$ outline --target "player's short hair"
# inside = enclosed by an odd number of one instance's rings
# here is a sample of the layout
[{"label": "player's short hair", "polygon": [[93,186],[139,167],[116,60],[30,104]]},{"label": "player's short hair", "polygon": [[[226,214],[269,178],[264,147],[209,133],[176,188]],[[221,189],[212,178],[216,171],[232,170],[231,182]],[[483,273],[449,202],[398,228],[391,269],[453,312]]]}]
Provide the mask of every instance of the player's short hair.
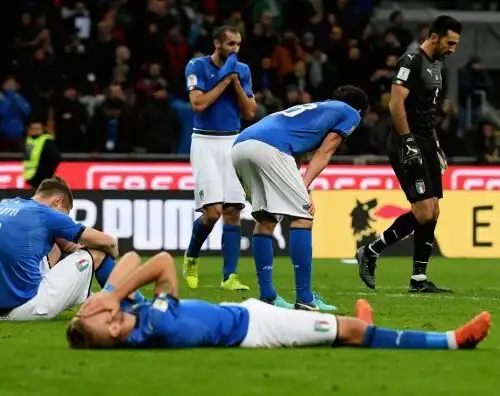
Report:
[{"label": "player's short hair", "polygon": [[52,178],[44,179],[40,184],[35,193],[38,194],[50,197],[58,194],[62,194],[66,203],[68,208],[71,209],[73,206],[73,195],[66,181],[61,178],[57,176],[53,176]]},{"label": "player's short hair", "polygon": [[445,15],[441,15],[433,21],[429,31],[429,38],[432,34],[436,34],[439,37],[446,36],[448,33],[448,31],[452,31],[458,34],[461,34],[462,28],[462,24],[456,19],[452,17]]},{"label": "player's short hair", "polygon": [[364,90],[352,85],[344,85],[336,88],[333,94],[332,99],[344,102],[345,103],[362,113],[367,109],[369,103],[367,95]]},{"label": "player's short hair", "polygon": [[89,349],[93,348],[92,340],[88,334],[85,330],[79,318],[73,318],[68,324],[66,331],[66,338],[68,342],[70,348],[75,349]]},{"label": "player's short hair", "polygon": [[213,39],[217,40],[222,43],[224,41],[226,32],[229,32],[235,34],[240,34],[240,32],[238,28],[234,26],[230,25],[223,25],[221,26],[216,28],[213,32]]}]

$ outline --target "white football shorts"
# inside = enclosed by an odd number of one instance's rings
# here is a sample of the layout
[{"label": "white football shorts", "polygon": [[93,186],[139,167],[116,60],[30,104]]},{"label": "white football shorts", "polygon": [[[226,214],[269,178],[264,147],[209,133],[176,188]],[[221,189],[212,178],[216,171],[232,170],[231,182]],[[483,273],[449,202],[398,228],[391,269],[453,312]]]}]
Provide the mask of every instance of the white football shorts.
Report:
[{"label": "white football shorts", "polygon": [[308,311],[285,309],[268,304],[256,299],[249,299],[237,305],[245,307],[249,312],[249,328],[246,336],[240,346],[244,348],[277,348],[326,345],[331,345],[336,341],[338,332],[338,322],[334,315]]},{"label": "white football shorts", "polygon": [[231,157],[238,178],[243,186],[247,199],[251,204],[253,212],[264,211],[274,215],[279,222],[283,215],[308,219],[314,218],[308,213],[310,200],[309,195],[295,161],[293,157],[265,143],[255,140],[247,140],[237,144],[232,148]]},{"label": "white football shorts", "polygon": [[88,251],[83,249],[69,255],[60,261],[49,270],[45,258],[41,262],[42,279],[36,296],[24,304],[14,309],[6,317],[0,317],[0,320],[25,321],[46,320],[54,318],[59,314],[85,301],[89,296],[91,284],[93,276],[93,259]]},{"label": "white football shorts", "polygon": [[197,134],[195,130],[192,137],[190,157],[195,184],[195,196],[196,210],[201,211],[204,206],[217,203],[226,204],[239,204],[242,208],[245,206],[244,191],[237,177],[231,161],[231,149],[237,135],[223,136],[213,136]]}]

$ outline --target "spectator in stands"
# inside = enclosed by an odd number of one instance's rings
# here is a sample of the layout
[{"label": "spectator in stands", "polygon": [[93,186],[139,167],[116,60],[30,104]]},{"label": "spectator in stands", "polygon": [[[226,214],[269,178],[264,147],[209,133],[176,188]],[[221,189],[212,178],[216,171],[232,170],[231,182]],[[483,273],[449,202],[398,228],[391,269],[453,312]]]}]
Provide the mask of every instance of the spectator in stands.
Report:
[{"label": "spectator in stands", "polygon": [[145,100],[152,98],[154,92],[153,88],[158,86],[167,87],[167,83],[166,79],[162,75],[162,69],[160,63],[152,62],[147,67],[147,72],[146,76],[142,78],[137,82],[136,86],[136,90],[139,97],[138,98],[141,103]]},{"label": "spectator in stands", "polygon": [[282,42],[275,48],[272,56],[273,66],[277,71],[279,81],[283,81],[284,77],[293,71],[295,63],[300,60],[305,61],[305,54],[301,46],[297,37],[293,31],[288,29],[284,32]]},{"label": "spectator in stands", "polygon": [[490,164],[498,161],[500,157],[500,136],[496,133],[492,124],[488,121],[484,120],[479,122],[477,126],[476,137],[476,149],[478,157],[478,164]]},{"label": "spectator in stands", "polygon": [[127,112],[125,100],[117,97],[115,93],[111,92],[103,103],[95,109],[95,113],[90,123],[89,132],[89,148],[92,153],[129,153],[131,150],[131,130],[135,126],[131,124],[130,116]]},{"label": "spectator in stands", "polygon": [[380,95],[379,103],[375,107],[376,111],[372,111],[368,114],[365,117],[364,123],[370,127],[370,134],[369,138],[370,142],[370,146],[366,152],[370,152],[379,155],[384,155],[387,150],[387,141],[389,132],[392,126],[392,123],[389,108],[390,92],[385,92]]},{"label": "spectator in stands", "polygon": [[46,130],[43,118],[31,117],[27,132],[27,136],[24,149],[25,155],[25,159],[23,163],[24,169],[23,175],[26,182],[36,189],[44,179],[53,177],[60,162],[61,158],[58,146],[54,141],[54,137]]},{"label": "spectator in stands", "polygon": [[392,12],[389,19],[391,24],[387,29],[386,32],[392,32],[395,36],[401,47],[404,51],[413,41],[413,36],[410,30],[404,27],[403,13],[399,10]]},{"label": "spectator in stands", "polygon": [[[479,56],[471,56],[469,60],[465,66],[459,70],[459,94],[460,116],[460,128],[464,134],[468,129],[475,126],[481,116],[481,109],[482,99],[485,97],[492,86],[492,82],[488,72],[484,67],[482,60]],[[471,124],[472,125],[468,125],[469,115]]]},{"label": "spectator in stands", "polygon": [[456,156],[462,154],[462,146],[459,138],[458,131],[459,126],[458,123],[458,112],[455,105],[448,99],[444,99],[442,103],[440,110],[437,115],[437,119],[436,132],[443,150],[448,157]]},{"label": "spectator in stands", "polygon": [[313,89],[307,78],[307,64],[304,60],[300,59],[295,63],[292,71],[283,77],[283,85],[286,87],[293,86],[299,93],[306,92],[310,93]]},{"label": "spectator in stands", "polygon": [[271,21],[272,27],[276,29],[280,29],[283,23],[283,12],[282,7],[280,1],[276,0],[254,0],[253,5],[252,14],[254,23],[258,22],[262,22],[263,15],[266,19]]},{"label": "spectator in stands", "polygon": [[382,93],[391,91],[392,79],[396,70],[396,65],[398,59],[396,55],[389,54],[386,58],[384,64],[373,73],[370,79],[371,87],[372,88],[367,91],[375,97],[379,97]]},{"label": "spectator in stands", "polygon": [[23,144],[26,119],[31,112],[31,107],[29,103],[19,91],[19,85],[16,79],[12,76],[8,76],[4,81],[0,95],[0,151],[7,152],[21,152]]},{"label": "spectator in stands", "polygon": [[183,35],[180,25],[176,25],[170,29],[170,30],[165,41],[165,48],[170,60],[168,72],[167,74],[171,91],[176,95],[183,95],[185,91],[184,71],[187,63],[192,58],[192,53],[187,41]]},{"label": "spectator in stands", "polygon": [[407,51],[417,51],[420,46],[425,40],[429,35],[430,25],[426,24],[420,24],[419,27],[419,33],[417,39],[412,41],[412,43],[408,46]]},{"label": "spectator in stands", "polygon": [[140,112],[139,124],[138,125],[140,132],[136,145],[145,149],[146,152],[153,153],[176,153],[179,141],[180,129],[179,120],[175,112],[172,108],[167,97],[168,95],[166,87],[161,84],[157,84],[152,87],[152,96],[143,106]]},{"label": "spectator in stands", "polygon": [[78,90],[76,84],[67,84],[63,92],[63,97],[56,101],[55,110],[55,132],[57,144],[59,148],[62,152],[76,152],[87,151],[87,128],[88,114],[84,105],[80,103]]}]

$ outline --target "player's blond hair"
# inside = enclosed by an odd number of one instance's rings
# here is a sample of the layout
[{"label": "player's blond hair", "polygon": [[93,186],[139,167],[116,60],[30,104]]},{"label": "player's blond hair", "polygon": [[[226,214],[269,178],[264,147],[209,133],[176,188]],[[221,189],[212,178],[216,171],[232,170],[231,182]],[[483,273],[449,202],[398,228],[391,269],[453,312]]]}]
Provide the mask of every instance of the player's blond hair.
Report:
[{"label": "player's blond hair", "polygon": [[86,331],[80,319],[78,318],[73,318],[68,324],[66,331],[66,337],[70,348],[75,349],[89,349],[94,348],[90,335]]}]

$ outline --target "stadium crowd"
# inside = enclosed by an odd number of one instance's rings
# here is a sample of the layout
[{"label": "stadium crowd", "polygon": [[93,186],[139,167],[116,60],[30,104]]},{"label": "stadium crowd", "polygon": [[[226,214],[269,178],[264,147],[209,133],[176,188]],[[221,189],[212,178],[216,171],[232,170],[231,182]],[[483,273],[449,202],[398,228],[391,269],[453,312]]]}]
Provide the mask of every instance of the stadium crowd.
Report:
[{"label": "stadium crowd", "polygon": [[[365,88],[371,99],[371,107],[364,117],[361,127],[346,143],[343,152],[349,154],[383,154],[389,123],[388,101],[392,75],[398,58],[408,47],[417,46],[427,33],[428,26],[421,26],[419,33],[405,28],[402,12],[393,12],[391,26],[379,32],[370,20],[376,0],[54,0],[34,1],[24,0],[18,16],[18,27],[13,36],[12,64],[4,79],[0,101],[0,151],[17,151],[21,149],[26,124],[32,118],[43,119],[55,134],[62,152],[106,153],[110,152],[189,153],[192,115],[185,91],[184,68],[190,58],[211,54],[213,48],[211,32],[217,26],[224,22],[237,26],[244,37],[239,59],[251,67],[254,91],[258,104],[257,119],[277,110],[301,103],[326,99],[337,85],[352,84]],[[497,157],[500,145],[489,122],[480,122],[473,133],[460,130],[457,106],[443,97],[437,131],[447,155],[479,155],[481,161],[488,162]],[[486,91],[491,85],[479,59],[474,57],[461,71],[471,84],[460,91],[479,87]]]}]

